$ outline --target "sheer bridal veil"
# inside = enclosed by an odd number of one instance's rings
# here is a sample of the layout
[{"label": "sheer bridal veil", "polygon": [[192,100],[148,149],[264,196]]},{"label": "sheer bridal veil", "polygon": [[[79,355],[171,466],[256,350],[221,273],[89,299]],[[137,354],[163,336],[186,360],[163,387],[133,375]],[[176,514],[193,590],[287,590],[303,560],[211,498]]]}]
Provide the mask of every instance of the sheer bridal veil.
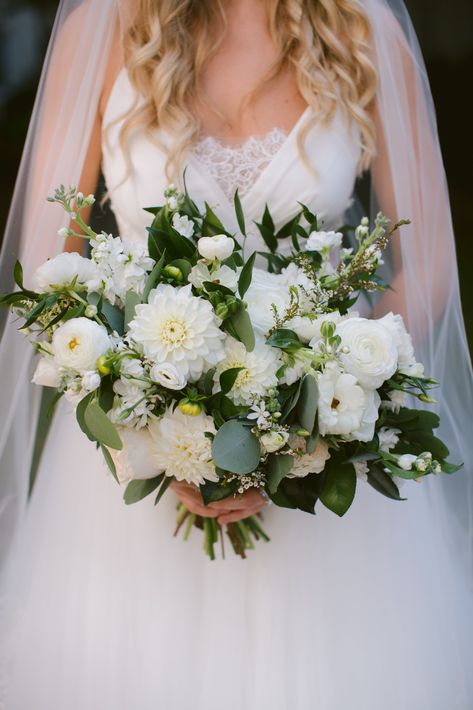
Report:
[{"label": "sheer bridal veil", "polygon": [[[371,19],[375,62],[379,73],[377,106],[379,139],[383,145],[384,160],[375,160],[372,170],[376,201],[391,218],[410,218],[413,224],[399,235],[400,250],[395,256],[396,292],[404,304],[418,359],[424,363],[426,373],[442,382],[438,397],[444,437],[450,444],[452,462],[465,461],[465,467],[453,476],[429,476],[422,484],[443,534],[460,566],[473,580],[473,490],[469,412],[473,399],[472,373],[461,310],[454,241],[447,188],[437,134],[433,105],[421,53],[403,0],[360,0]],[[124,29],[132,17],[135,0],[61,0],[41,80],[9,216],[0,265],[0,282],[3,293],[12,287],[12,266],[17,257],[23,262],[26,284],[39,263],[63,249],[63,241],[56,233],[64,224],[62,212],[44,200],[60,184],[78,184],[99,100],[102,82],[116,22]],[[1,393],[0,408],[0,565],[8,554],[27,505],[29,471],[39,408],[39,389],[31,385],[32,353],[29,345],[16,330],[14,319],[3,319],[0,352]]]}]

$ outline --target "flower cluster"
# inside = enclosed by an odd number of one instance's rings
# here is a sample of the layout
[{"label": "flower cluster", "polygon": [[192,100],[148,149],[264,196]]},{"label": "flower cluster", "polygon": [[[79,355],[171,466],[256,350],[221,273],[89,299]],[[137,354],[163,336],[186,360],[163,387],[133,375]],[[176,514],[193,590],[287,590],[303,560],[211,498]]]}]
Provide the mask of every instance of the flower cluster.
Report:
[{"label": "flower cluster", "polygon": [[[63,252],[39,267],[33,278],[33,290],[24,287],[21,265],[14,267],[18,290],[0,298],[25,320],[23,329],[40,355],[33,382],[55,388],[75,405],[80,428],[99,445],[114,476],[125,486],[125,502],[135,502],[157,489],[157,502],[172,480],[198,486],[206,504],[256,488],[278,505],[313,512],[317,500],[342,516],[353,502],[358,478],[392,499],[402,500],[398,488],[406,479],[419,480],[429,473],[452,472],[459,468],[447,462],[448,449],[432,432],[440,424],[435,414],[406,407],[407,396],[431,403],[430,388],[438,383],[424,376],[424,366],[416,361],[412,341],[400,315],[389,313],[378,319],[361,318],[354,308],[359,292],[385,288],[376,273],[383,250],[398,225],[388,232],[388,220],[379,214],[371,232],[366,218],[355,228],[350,246],[341,232],[318,230],[317,218],[306,206],[278,232],[267,208],[258,227],[267,246],[268,271],[255,266],[255,254],[245,261],[239,240],[246,235],[245,218],[237,194],[234,207],[241,234],[230,234],[207,203],[202,213],[188,194],[170,185],[163,205],[150,210],[154,215],[147,244],[95,232],[82,220],[81,211],[95,200],[61,186],[50,200],[60,204],[91,244],[90,258]],[[227,530],[235,550],[242,555],[254,539],[267,538],[254,516]],[[207,553],[212,556],[218,523],[190,517],[188,521],[204,528]],[[277,253],[277,236],[291,234],[294,249],[288,257]],[[191,514],[180,507],[178,526]],[[63,228],[61,236],[78,235],[72,228]]]}]

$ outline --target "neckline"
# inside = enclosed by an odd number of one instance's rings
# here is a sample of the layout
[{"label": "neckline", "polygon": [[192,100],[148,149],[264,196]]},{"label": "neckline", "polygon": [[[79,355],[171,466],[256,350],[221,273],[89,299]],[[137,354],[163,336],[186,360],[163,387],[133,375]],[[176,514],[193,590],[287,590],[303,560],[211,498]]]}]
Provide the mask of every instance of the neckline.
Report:
[{"label": "neckline", "polygon": [[[264,180],[269,172],[274,170],[279,162],[283,159],[286,152],[296,136],[301,125],[312,110],[311,106],[307,105],[293,126],[287,134],[279,149],[261,172],[247,192],[239,198],[242,204],[250,203],[253,195]],[[208,171],[205,165],[191,149],[188,154],[188,162],[193,162],[197,170],[204,175],[207,181],[212,184],[214,191],[218,192],[222,199],[231,207],[232,203],[227,196],[216,179]],[[242,144],[251,139],[250,135]],[[277,127],[273,127],[268,133],[269,133]],[[207,137],[213,138],[212,135]]]}]

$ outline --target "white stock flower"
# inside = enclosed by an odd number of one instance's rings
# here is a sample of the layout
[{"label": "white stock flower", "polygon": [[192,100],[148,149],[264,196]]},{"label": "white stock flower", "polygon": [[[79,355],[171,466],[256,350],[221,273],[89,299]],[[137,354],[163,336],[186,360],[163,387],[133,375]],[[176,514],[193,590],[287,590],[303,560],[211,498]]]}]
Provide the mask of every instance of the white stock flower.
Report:
[{"label": "white stock flower", "polygon": [[398,413],[401,407],[404,406],[406,399],[406,395],[403,391],[399,390],[393,390],[388,393],[389,400],[383,400],[381,403],[381,407],[395,413]]},{"label": "white stock flower", "polygon": [[142,347],[146,356],[155,363],[169,362],[175,366],[183,376],[192,381],[196,381],[205,370],[217,364],[224,356],[224,348],[223,344],[224,334],[219,328],[219,323],[209,302],[192,295],[190,284],[179,289],[169,285],[161,284],[150,292],[147,304],[138,304],[135,309],[135,315],[129,326],[129,336]]},{"label": "white stock flower", "polygon": [[118,478],[121,483],[127,483],[133,479],[144,479],[153,478],[161,472],[153,460],[154,443],[148,428],[135,429],[119,426],[117,428],[124,447],[120,450],[108,449],[115,464]]},{"label": "white stock flower", "polygon": [[341,336],[342,346],[349,348],[348,354],[341,351],[340,356],[343,364],[347,372],[355,376],[364,388],[377,389],[396,372],[398,356],[396,345],[390,332],[383,324],[375,320],[370,320],[359,317],[355,317],[344,320],[337,325],[337,334]]},{"label": "white stock flower", "polygon": [[173,228],[180,234],[186,238],[190,239],[194,233],[194,223],[185,215],[181,215],[177,213],[173,214],[172,224]]},{"label": "white stock flower", "polygon": [[60,381],[60,371],[53,357],[47,355],[41,357],[37,365],[33,375],[32,382],[37,385],[56,388],[59,387]]},{"label": "white stock flower", "polygon": [[305,250],[308,251],[327,252],[333,249],[341,246],[343,233],[331,231],[315,231],[310,233],[309,237],[305,243]]},{"label": "white stock flower", "polygon": [[424,377],[424,365],[419,362],[414,362],[412,364],[400,367],[399,369],[401,373],[413,377],[420,378]]},{"label": "white stock flower", "polygon": [[[326,442],[321,438],[319,438],[314,452],[310,454],[294,455],[293,467],[287,475],[288,478],[301,478],[313,473],[319,473],[324,470],[326,462],[330,457],[330,453]],[[305,451],[306,441],[301,437],[297,437],[290,442],[293,449],[299,448]]]},{"label": "white stock flower", "polygon": [[225,342],[225,357],[218,363],[214,376],[214,393],[220,390],[219,380],[221,373],[229,369],[237,367],[243,368],[239,373],[233,386],[228,395],[234,403],[239,405],[252,404],[255,399],[264,396],[268,389],[277,385],[276,373],[281,364],[276,349],[267,346],[264,341],[257,340],[253,352],[248,352],[243,344],[229,335]]},{"label": "white stock flower", "polygon": [[33,288],[40,293],[51,292],[68,286],[76,279],[74,287],[77,290],[86,289],[91,291],[98,277],[98,273],[96,265],[90,260],[85,258],[74,252],[63,252],[45,262],[35,272],[33,276]]},{"label": "white stock flower", "polygon": [[400,368],[408,367],[415,364],[414,350],[411,337],[405,327],[403,319],[401,315],[390,312],[377,321],[383,324],[390,332],[398,351],[398,362]]},{"label": "white stock flower", "polygon": [[205,432],[216,433],[213,418],[202,413],[196,416],[189,416],[184,414],[177,408],[173,413],[169,408],[162,418],[153,420],[149,425],[149,429],[154,442],[154,448],[152,459],[155,465],[168,476],[173,476],[178,480],[197,485],[202,484],[207,480],[216,482],[218,478],[215,469],[215,465],[211,457],[211,441],[205,436]]},{"label": "white stock flower", "polygon": [[184,388],[187,383],[185,376],[171,363],[161,363],[153,366],[150,372],[150,376],[153,381],[169,389],[176,390],[180,390]]},{"label": "white stock flower", "polygon": [[417,456],[412,454],[402,454],[397,459],[397,466],[402,469],[408,471],[412,470],[413,464],[417,461]]},{"label": "white stock flower", "polygon": [[289,438],[289,433],[284,430],[279,431],[273,430],[265,433],[260,437],[260,442],[263,448],[266,453],[271,453],[276,451],[282,448],[287,442]]},{"label": "white stock flower", "polygon": [[368,465],[366,461],[354,461],[353,464],[356,474],[357,478],[366,482],[368,481],[368,474],[367,476],[369,470]]},{"label": "white stock flower", "polygon": [[60,366],[78,373],[83,374],[88,371],[96,369],[98,359],[110,349],[111,342],[105,328],[85,317],[71,319],[58,327],[55,331],[52,340],[52,346],[56,362]]},{"label": "white stock flower", "polygon": [[312,363],[312,352],[304,348],[302,348],[290,353],[281,351],[280,355],[283,363],[286,363],[286,367],[280,379],[280,383],[283,384],[292,385],[297,380],[303,377],[304,374],[310,370]]},{"label": "white stock flower", "polygon": [[378,432],[379,445],[379,449],[384,452],[388,452],[398,443],[401,430],[393,428],[386,427],[382,427]]},{"label": "white stock flower", "polygon": [[196,288],[201,289],[205,281],[218,283],[236,292],[240,270],[236,271],[226,265],[221,265],[216,269],[210,270],[207,264],[200,259],[191,270],[187,280]]},{"label": "white stock flower", "polygon": [[331,362],[326,365],[324,372],[318,374],[317,379],[320,398],[318,416],[320,433],[324,435],[328,434],[349,436],[361,426],[367,403],[367,395],[354,376],[350,374],[342,372],[336,363]]},{"label": "white stock flower", "polygon": [[82,385],[83,389],[89,392],[96,390],[100,386],[101,380],[100,374],[96,370],[92,370],[84,373],[82,380]]},{"label": "white stock flower", "polygon": [[222,261],[228,258],[233,252],[235,245],[235,243],[233,239],[224,234],[220,234],[209,237],[200,237],[197,243],[197,247],[199,252],[202,257],[208,260],[213,260],[217,259]]},{"label": "white stock flower", "polygon": [[258,268],[253,268],[253,274],[252,281],[245,295],[245,300],[248,305],[248,313],[255,329],[263,333],[267,333],[274,325],[274,320],[272,306],[273,303],[279,314],[283,315],[290,302],[290,294],[284,277],[279,274],[273,274]]}]

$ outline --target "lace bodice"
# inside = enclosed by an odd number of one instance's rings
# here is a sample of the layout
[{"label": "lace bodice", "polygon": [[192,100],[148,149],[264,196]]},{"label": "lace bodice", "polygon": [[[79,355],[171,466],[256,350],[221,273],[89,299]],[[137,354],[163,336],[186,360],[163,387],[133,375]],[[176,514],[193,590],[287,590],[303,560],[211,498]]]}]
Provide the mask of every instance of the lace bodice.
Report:
[{"label": "lace bodice", "polygon": [[252,136],[242,143],[235,145],[228,145],[211,136],[203,136],[193,149],[193,153],[202,164],[206,170],[219,184],[227,198],[231,201],[237,188],[241,198],[247,194],[262,172],[267,168],[271,161],[287,139],[288,135],[283,129],[276,127],[261,137]]},{"label": "lace bodice", "polygon": [[[341,225],[352,195],[361,148],[359,132],[354,122],[349,123],[340,109],[328,125],[307,125],[313,110],[308,106],[289,134],[276,127],[261,138],[253,137],[236,146],[223,145],[213,137],[203,136],[185,158],[182,165],[188,190],[197,205],[202,209],[207,201],[227,229],[238,237],[239,229],[233,204],[234,191],[238,187],[247,227],[244,249],[245,259],[254,251],[266,251],[266,246],[254,223],[260,222],[267,204],[277,230],[289,221],[298,209],[298,203],[304,203],[317,215],[321,229],[332,229]],[[166,173],[167,154],[174,142],[174,136],[170,130],[158,128],[152,141],[143,128],[136,128],[128,139],[128,161],[121,147],[120,132],[124,119],[136,98],[126,70],[121,70],[112,89],[104,114],[102,148],[104,174],[121,235],[129,240],[145,241],[151,216],[144,209],[162,204],[165,190],[170,181]],[[278,249],[282,254],[291,251],[291,237],[278,241]],[[301,130],[307,127],[303,141],[304,157],[300,153],[297,139]],[[256,261],[262,266],[267,265],[261,256]],[[172,181],[182,184],[182,175]]]}]

